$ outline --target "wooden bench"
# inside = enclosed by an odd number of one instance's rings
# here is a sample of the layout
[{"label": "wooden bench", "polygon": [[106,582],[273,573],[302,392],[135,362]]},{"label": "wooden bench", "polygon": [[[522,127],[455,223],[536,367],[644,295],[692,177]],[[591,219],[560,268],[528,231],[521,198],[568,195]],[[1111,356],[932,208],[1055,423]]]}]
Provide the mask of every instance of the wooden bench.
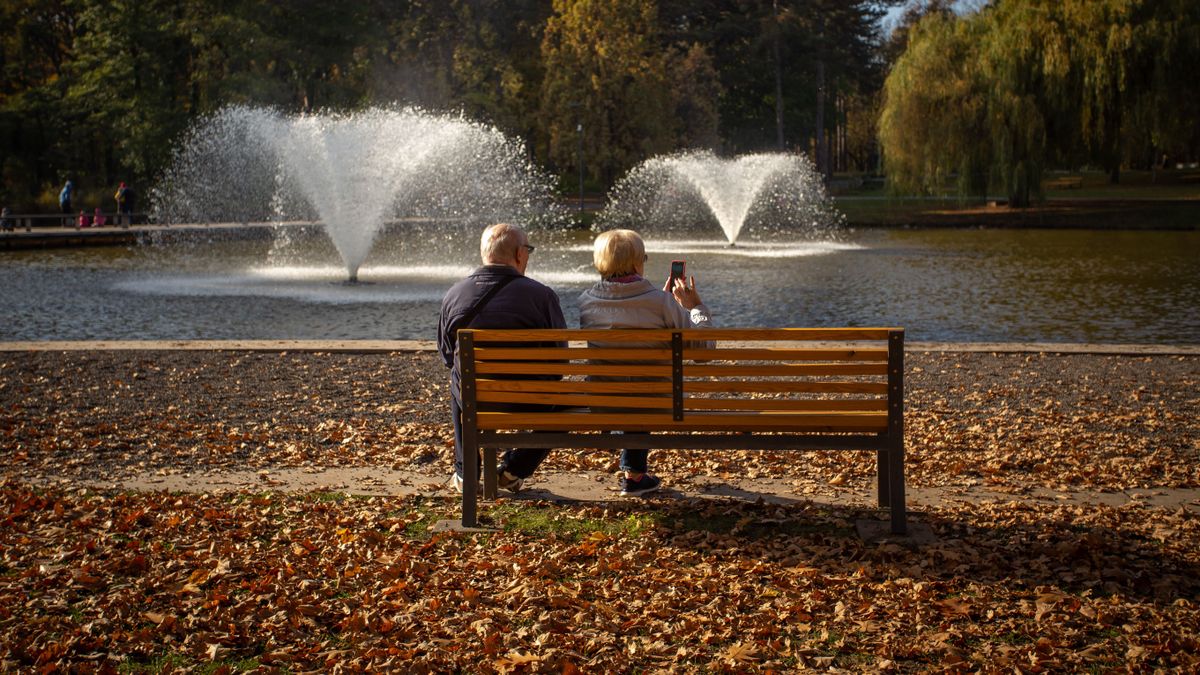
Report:
[{"label": "wooden bench", "polygon": [[[497,497],[497,450],[504,448],[868,450],[876,451],[879,507],[889,509],[893,534],[906,534],[903,425],[903,328],[782,329],[715,329],[668,330],[462,330],[458,333],[460,366],[465,486],[477,485],[479,450],[484,450],[484,499]],[[463,494],[462,526],[477,527],[477,491],[467,488]],[[556,407],[524,412],[491,412],[487,406],[498,403],[536,404]],[[589,381],[585,377],[635,378],[639,381]],[[714,341],[714,348],[696,347],[702,341]],[[563,379],[529,379],[532,375]]]}]

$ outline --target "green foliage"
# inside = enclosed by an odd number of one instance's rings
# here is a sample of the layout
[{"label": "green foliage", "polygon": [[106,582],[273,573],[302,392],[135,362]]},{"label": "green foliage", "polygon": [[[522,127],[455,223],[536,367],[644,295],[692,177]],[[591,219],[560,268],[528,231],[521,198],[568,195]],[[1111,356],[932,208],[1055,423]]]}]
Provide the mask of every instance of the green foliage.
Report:
[{"label": "green foliage", "polygon": [[[899,193],[939,194],[955,174],[968,177],[979,176],[992,153],[987,133],[987,96],[975,52],[979,31],[976,23],[956,20],[935,12],[911,29],[908,48],[893,68],[884,85],[885,101],[879,124],[879,139],[884,151],[888,176],[892,189]],[[969,194],[977,185],[963,185],[962,194]]]},{"label": "green foliage", "polygon": [[646,157],[670,150],[674,144],[667,54],[657,46],[657,8],[653,0],[554,0],[554,15],[547,21],[542,50],[545,72],[541,92],[541,126],[546,132],[548,157],[557,167],[578,167],[578,134],[583,132],[583,154],[588,172],[610,185],[618,175]]},{"label": "green foliage", "polygon": [[1116,183],[1121,165],[1153,166],[1161,153],[1195,156],[1200,141],[1195,122],[1200,84],[1180,66],[1200,54],[1200,9],[1196,4],[1147,0],[1005,0],[962,18],[937,10],[906,31],[907,48],[896,61],[885,85],[886,100],[880,123],[880,140],[893,186],[902,191],[934,192],[956,175],[961,195],[984,193],[989,184],[1004,189],[1012,206],[1025,206],[1040,194],[1042,174],[1048,165],[1075,167],[1088,162],[1103,166]]},{"label": "green foliage", "polygon": [[[347,4],[310,0],[265,4],[248,0],[7,0],[0,10],[0,201],[19,210],[52,207],[63,180],[73,179],[80,195],[109,194],[122,179],[146,192],[166,163],[178,138],[197,117],[231,104],[264,105],[297,112],[397,103],[461,112],[524,139],[537,159],[574,184],[581,155],[591,184],[604,190],[623,172],[651,155],[696,147],[727,153],[777,148],[816,154],[820,139],[842,138],[847,168],[874,169],[875,110],[881,106],[879,134],[896,189],[934,193],[955,182],[963,196],[1002,186],[1016,205],[1036,196],[1044,167],[1103,166],[1115,179],[1121,167],[1147,168],[1166,159],[1200,156],[1200,87],[1190,65],[1200,61],[1200,4],[1189,0],[995,0],[973,15],[955,15],[948,0],[928,0],[884,44],[877,20],[900,0],[404,0]],[[880,97],[884,67],[892,65],[886,96]]]}]

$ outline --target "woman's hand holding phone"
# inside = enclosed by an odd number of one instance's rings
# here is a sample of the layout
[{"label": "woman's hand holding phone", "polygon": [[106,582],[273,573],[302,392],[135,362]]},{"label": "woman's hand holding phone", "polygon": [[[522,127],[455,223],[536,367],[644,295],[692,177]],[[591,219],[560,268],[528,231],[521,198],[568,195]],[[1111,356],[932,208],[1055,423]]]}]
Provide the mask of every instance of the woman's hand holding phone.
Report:
[{"label": "woman's hand holding phone", "polygon": [[684,309],[690,310],[701,304],[701,298],[696,290],[694,275],[690,279],[690,285],[688,279],[685,275],[684,261],[672,261],[671,274],[663,288],[664,292],[669,292]]}]

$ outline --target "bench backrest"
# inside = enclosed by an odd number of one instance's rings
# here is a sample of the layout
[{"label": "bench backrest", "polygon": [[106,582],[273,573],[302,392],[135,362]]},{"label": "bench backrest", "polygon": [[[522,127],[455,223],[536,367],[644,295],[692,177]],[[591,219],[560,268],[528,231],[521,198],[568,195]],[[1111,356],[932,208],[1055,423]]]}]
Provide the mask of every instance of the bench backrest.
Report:
[{"label": "bench backrest", "polygon": [[[626,431],[842,432],[895,435],[902,433],[903,391],[903,328],[783,329],[461,330],[458,337],[463,400],[479,403],[476,421],[479,430]],[[486,408],[501,403],[539,404],[559,407],[553,411],[489,412]],[[523,379],[559,375],[564,379]],[[546,347],[567,341],[568,347]]]}]

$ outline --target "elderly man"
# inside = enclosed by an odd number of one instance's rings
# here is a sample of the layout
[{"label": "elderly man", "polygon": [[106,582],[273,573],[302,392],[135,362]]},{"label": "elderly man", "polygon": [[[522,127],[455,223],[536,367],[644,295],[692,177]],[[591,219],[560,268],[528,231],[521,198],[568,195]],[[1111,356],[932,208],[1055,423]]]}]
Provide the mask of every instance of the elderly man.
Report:
[{"label": "elderly man", "polygon": [[[552,289],[524,275],[534,248],[523,229],[515,225],[500,223],[489,227],[482,233],[480,249],[483,266],[450,288],[442,302],[438,335],[439,350],[445,365],[451,369],[451,411],[455,437],[455,487],[461,492],[463,488],[463,460],[459,365],[456,356],[458,330],[462,328],[566,328],[558,296]],[[504,452],[499,469],[499,487],[515,493],[549,453],[543,449],[518,449]]]}]

